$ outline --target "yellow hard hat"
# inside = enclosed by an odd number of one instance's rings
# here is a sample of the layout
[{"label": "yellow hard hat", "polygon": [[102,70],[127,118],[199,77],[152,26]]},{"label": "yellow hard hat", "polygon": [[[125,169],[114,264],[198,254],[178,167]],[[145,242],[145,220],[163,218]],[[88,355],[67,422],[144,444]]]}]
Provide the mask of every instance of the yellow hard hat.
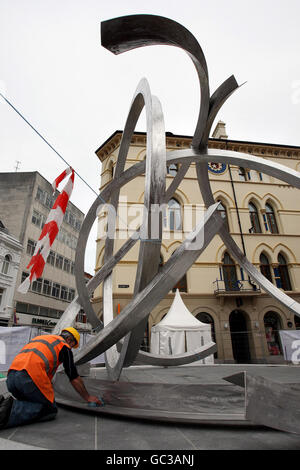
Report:
[{"label": "yellow hard hat", "polygon": [[74,338],[75,342],[76,340],[76,345],[74,347],[75,349],[78,348],[80,340],[80,335],[79,333],[75,328],[71,327],[67,327],[62,330],[62,332],[65,331],[69,331],[67,332],[71,333]]}]

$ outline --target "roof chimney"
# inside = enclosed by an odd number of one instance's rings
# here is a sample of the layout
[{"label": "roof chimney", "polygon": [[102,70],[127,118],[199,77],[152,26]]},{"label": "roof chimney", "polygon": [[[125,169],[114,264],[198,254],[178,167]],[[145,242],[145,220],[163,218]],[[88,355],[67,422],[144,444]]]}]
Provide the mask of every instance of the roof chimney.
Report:
[{"label": "roof chimney", "polygon": [[221,139],[228,139],[228,136],[226,132],[226,123],[220,120],[217,124],[212,134],[212,138]]}]

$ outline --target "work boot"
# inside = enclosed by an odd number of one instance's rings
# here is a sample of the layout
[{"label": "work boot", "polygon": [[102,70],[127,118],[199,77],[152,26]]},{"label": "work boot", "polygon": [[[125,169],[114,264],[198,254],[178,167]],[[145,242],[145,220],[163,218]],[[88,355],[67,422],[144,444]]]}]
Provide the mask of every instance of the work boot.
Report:
[{"label": "work boot", "polygon": [[0,404],[0,429],[4,428],[7,423],[9,419],[12,406],[14,400],[12,396],[10,396],[6,398],[3,398]]}]

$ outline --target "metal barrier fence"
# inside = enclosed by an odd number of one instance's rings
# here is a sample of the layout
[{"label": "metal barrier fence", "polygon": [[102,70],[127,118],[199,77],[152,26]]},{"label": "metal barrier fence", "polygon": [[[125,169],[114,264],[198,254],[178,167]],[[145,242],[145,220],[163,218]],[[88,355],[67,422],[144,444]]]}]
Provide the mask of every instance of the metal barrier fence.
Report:
[{"label": "metal barrier fence", "polygon": [[[287,351],[288,344],[282,341],[282,330],[277,330],[273,329],[271,333],[267,331],[254,330],[248,331],[237,331],[233,332],[229,330],[224,331],[215,331],[213,335],[212,339],[217,345],[217,351],[214,355],[214,364],[244,364],[300,364],[300,330],[284,330],[285,333],[289,333],[292,338],[290,343],[293,353],[289,355]],[[47,333],[41,328],[32,328],[28,327],[28,331],[25,343],[33,337],[42,334]],[[90,339],[91,335],[84,332],[81,335],[81,346],[85,345]],[[151,349],[148,341],[141,346],[141,350],[151,353]],[[0,348],[0,356],[4,354],[4,348]],[[7,331],[7,327],[2,327],[0,330]]]},{"label": "metal barrier fence", "polygon": [[[282,342],[280,331],[273,329],[271,334],[268,332],[259,330],[241,331],[237,331],[233,332],[229,330],[223,331],[216,331],[213,336],[212,340],[217,343],[217,351],[214,355],[214,363],[219,364],[233,363],[240,364],[295,364],[300,363],[300,330],[292,330],[288,333],[296,333],[299,339],[295,338],[294,343],[297,348],[294,355],[298,360],[293,361],[288,357],[286,344]],[[144,351],[151,352],[150,345],[144,343],[141,348]],[[293,340],[290,345],[293,347]]]}]

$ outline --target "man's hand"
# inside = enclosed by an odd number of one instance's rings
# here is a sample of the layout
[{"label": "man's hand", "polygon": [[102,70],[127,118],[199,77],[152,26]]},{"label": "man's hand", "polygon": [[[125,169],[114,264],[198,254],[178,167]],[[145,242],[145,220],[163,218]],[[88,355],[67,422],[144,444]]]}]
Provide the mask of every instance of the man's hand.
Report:
[{"label": "man's hand", "polygon": [[87,401],[90,403],[95,403],[100,406],[102,406],[104,404],[101,400],[100,401],[98,397],[90,395],[91,396],[89,396]]}]

